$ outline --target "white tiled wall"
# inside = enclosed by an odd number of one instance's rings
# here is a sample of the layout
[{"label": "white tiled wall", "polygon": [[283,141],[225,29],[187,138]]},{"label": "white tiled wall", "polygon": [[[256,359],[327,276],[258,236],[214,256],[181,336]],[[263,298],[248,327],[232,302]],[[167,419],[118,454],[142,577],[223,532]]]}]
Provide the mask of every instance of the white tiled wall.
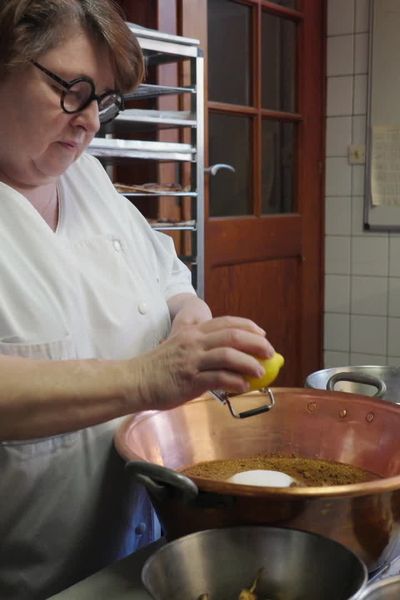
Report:
[{"label": "white tiled wall", "polygon": [[366,168],[362,165],[350,165],[348,159],[348,144],[364,144],[366,135],[369,22],[369,0],[328,0],[327,83],[326,160],[325,214],[326,218],[324,361],[326,367],[349,365],[384,364],[400,365],[400,235],[393,233],[372,233],[363,230],[364,177]]}]

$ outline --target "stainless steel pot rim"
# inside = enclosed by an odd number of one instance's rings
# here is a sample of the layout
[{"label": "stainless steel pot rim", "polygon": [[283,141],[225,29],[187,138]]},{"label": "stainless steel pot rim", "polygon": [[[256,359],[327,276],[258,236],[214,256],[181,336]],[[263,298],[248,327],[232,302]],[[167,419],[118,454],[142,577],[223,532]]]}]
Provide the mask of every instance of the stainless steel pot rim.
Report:
[{"label": "stainless steel pot rim", "polygon": [[378,590],[381,590],[385,588],[395,587],[400,589],[400,575],[395,576],[385,577],[369,585],[363,589],[359,597],[359,600],[368,599],[372,593]]},{"label": "stainless steel pot rim", "polygon": [[239,526],[225,527],[202,530],[185,535],[169,542],[162,546],[152,555],[146,561],[144,568],[151,563],[155,556],[167,552],[170,547],[184,544],[191,539],[202,537],[202,538],[211,536],[220,535],[222,536],[231,533],[243,534],[254,532],[267,535],[276,533],[277,534],[289,535],[291,533],[309,538],[313,537],[322,541],[328,545],[335,546],[349,555],[352,555],[362,568],[366,579],[368,576],[368,571],[363,561],[349,548],[343,544],[318,533],[295,528],[270,526],[268,525],[241,525]]},{"label": "stainless steel pot rim", "polygon": [[370,397],[380,398],[393,403],[400,404],[400,367],[387,365],[354,365],[350,366],[332,367],[319,370],[309,374],[306,378],[304,384],[305,388],[317,389],[330,391],[343,391],[354,393],[364,394]]},{"label": "stainless steel pot rim", "polygon": [[347,365],[335,367],[329,367],[317,370],[309,374],[308,377],[310,377],[313,375],[324,374],[336,372],[340,372],[357,371],[367,369],[372,369],[381,370],[390,373],[396,374],[400,374],[400,367],[396,366],[386,365],[367,364],[365,365]]}]

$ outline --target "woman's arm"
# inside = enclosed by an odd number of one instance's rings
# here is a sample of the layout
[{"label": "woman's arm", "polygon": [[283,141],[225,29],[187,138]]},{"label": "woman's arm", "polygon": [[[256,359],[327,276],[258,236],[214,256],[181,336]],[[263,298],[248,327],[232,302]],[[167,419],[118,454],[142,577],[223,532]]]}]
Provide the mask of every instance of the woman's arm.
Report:
[{"label": "woman's arm", "polygon": [[211,311],[207,304],[204,301],[194,294],[190,293],[181,293],[171,297],[167,302],[172,322],[170,336],[175,334],[183,327],[190,325],[198,324],[211,319],[212,315]]},{"label": "woman's arm", "polygon": [[6,356],[0,357],[0,440],[25,439],[47,436],[79,429],[106,421],[116,417],[139,411],[154,409],[160,410],[172,408],[211,389],[223,389],[235,393],[242,393],[249,389],[243,375],[258,377],[264,372],[254,356],[267,357],[273,354],[273,348],[265,338],[265,332],[249,320],[236,317],[220,317],[197,324],[187,325],[151,352],[129,360],[80,360],[56,361],[36,360]]}]

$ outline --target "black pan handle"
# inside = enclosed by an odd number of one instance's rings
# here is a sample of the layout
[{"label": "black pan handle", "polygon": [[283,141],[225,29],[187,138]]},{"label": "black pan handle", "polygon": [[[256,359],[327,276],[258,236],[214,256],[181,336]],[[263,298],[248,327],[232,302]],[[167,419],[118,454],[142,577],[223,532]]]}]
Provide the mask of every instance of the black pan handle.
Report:
[{"label": "black pan handle", "polygon": [[269,403],[255,408],[240,412],[237,412],[231,401],[235,396],[221,390],[211,390],[209,393],[218,399],[223,404],[227,406],[232,416],[239,419],[246,418],[270,411],[275,405],[275,399],[272,390],[266,387],[256,391],[264,400],[265,396],[269,398]]},{"label": "black pan handle", "polygon": [[185,503],[189,502],[196,498],[198,494],[198,488],[192,480],[184,475],[166,467],[152,463],[141,461],[129,461],[125,466],[134,480],[139,482],[145,486],[150,495],[154,497],[160,502],[177,495]]},{"label": "black pan handle", "polygon": [[377,388],[377,390],[374,396],[379,398],[383,397],[387,390],[387,387],[384,381],[378,377],[371,375],[363,373],[349,372],[339,372],[341,373],[336,373],[329,378],[326,385],[326,389],[329,391],[334,391],[335,384],[341,381],[346,381],[370,385]]}]

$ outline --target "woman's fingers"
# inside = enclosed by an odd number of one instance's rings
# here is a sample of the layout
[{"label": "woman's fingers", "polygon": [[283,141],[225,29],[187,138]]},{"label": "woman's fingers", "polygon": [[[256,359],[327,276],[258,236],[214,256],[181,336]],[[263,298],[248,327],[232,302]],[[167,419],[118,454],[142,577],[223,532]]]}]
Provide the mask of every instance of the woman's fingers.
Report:
[{"label": "woman's fingers", "polygon": [[275,351],[270,342],[266,339],[264,330],[251,321],[247,319],[236,317],[219,317],[203,323],[199,327],[199,331],[205,334],[204,340],[206,349],[208,349],[219,346],[233,347],[244,351],[261,358],[267,358],[272,356]]},{"label": "woman's fingers", "polygon": [[235,329],[231,328],[210,333],[204,335],[202,342],[204,350],[211,350],[217,348],[232,348],[260,358],[267,358],[273,355],[274,351],[271,345],[267,339],[261,335],[255,334],[247,330]]},{"label": "woman's fingers", "polygon": [[236,373],[242,376],[259,377],[264,374],[264,370],[258,361],[251,355],[232,348],[216,348],[202,354],[198,362],[198,372],[211,371],[227,371]]},{"label": "woman's fingers", "polygon": [[241,376],[230,371],[222,371],[224,370],[213,371],[209,370],[200,373],[198,377],[198,385],[203,391],[198,394],[199,395],[209,390],[218,389],[233,394],[241,394],[246,393],[249,389],[249,383],[241,377]]},{"label": "woman's fingers", "polygon": [[265,336],[266,332],[264,330],[251,320],[246,318],[231,316],[224,316],[220,317],[216,317],[200,324],[200,327],[204,332],[228,329],[231,328],[238,328],[256,333],[260,335]]}]

